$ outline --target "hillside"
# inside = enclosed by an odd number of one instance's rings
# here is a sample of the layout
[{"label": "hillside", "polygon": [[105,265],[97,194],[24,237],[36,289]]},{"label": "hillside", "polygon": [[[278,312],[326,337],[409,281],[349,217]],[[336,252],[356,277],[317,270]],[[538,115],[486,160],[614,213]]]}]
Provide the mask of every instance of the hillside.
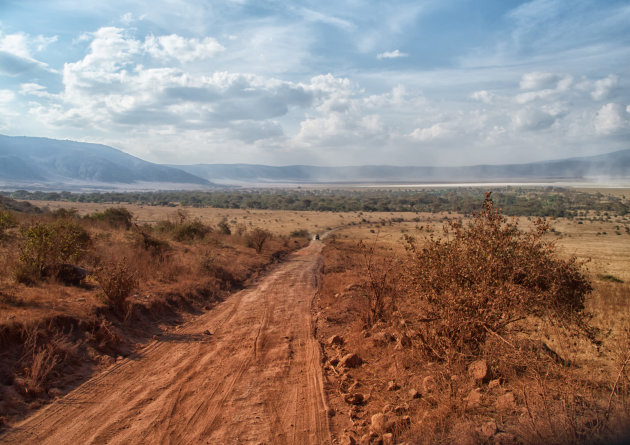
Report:
[{"label": "hillside", "polygon": [[338,166],[330,167],[303,165],[273,166],[250,164],[220,164],[162,165],[148,162],[105,145],[41,138],[0,136],[0,187],[7,189],[74,190],[85,191],[112,190],[132,191],[143,190],[188,190],[201,189],[218,184],[233,185],[359,183],[487,182],[582,181],[618,181],[630,178],[630,149],[600,155],[520,164],[447,167],[415,166]]},{"label": "hillside", "polygon": [[41,138],[0,136],[0,185],[5,187],[82,189],[117,189],[197,188],[212,185],[209,181],[172,167],[151,163],[105,145]]},{"label": "hillside", "polygon": [[295,183],[420,182],[513,181],[618,179],[630,178],[630,149],[600,155],[522,164],[465,166],[461,167],[399,166],[364,166],[324,167],[303,165],[281,166],[276,167],[272,166],[249,164],[205,164],[172,166],[200,177],[217,182],[229,184],[246,183]]}]

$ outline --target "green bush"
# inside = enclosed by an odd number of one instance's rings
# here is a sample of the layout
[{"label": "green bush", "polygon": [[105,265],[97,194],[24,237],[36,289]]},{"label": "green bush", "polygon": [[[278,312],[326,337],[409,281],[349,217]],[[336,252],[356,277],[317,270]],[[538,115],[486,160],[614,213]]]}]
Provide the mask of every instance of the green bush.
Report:
[{"label": "green bush", "polygon": [[16,278],[19,282],[28,283],[34,283],[49,275],[57,265],[70,262],[76,262],[90,245],[91,241],[88,232],[75,222],[67,220],[59,220],[52,223],[39,223],[21,229],[22,243],[21,241],[19,259],[15,272]]},{"label": "green bush", "polygon": [[3,235],[5,230],[9,228],[16,227],[17,223],[15,216],[10,211],[0,210],[0,238]]}]

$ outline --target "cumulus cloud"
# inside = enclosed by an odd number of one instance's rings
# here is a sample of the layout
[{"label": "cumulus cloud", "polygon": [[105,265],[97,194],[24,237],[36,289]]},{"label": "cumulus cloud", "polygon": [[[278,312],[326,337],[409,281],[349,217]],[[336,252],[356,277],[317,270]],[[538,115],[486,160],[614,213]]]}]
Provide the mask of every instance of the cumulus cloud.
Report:
[{"label": "cumulus cloud", "polygon": [[609,98],[614,90],[618,87],[618,83],[619,79],[617,75],[611,74],[605,78],[595,81],[593,90],[591,92],[591,97],[595,100],[603,100]]},{"label": "cumulus cloud", "polygon": [[512,121],[515,127],[520,130],[533,131],[537,131],[544,130],[552,126],[556,122],[557,116],[555,116],[551,113],[537,108],[527,108],[517,112],[513,117]]},{"label": "cumulus cloud", "polygon": [[600,109],[597,113],[595,120],[595,129],[598,134],[607,135],[613,134],[628,128],[628,121],[624,115],[623,117],[623,109],[619,104],[613,103],[608,103],[600,108]]},{"label": "cumulus cloud", "polygon": [[475,100],[488,104],[492,103],[497,95],[485,90],[479,90],[481,91],[476,91],[471,94],[470,97]]},{"label": "cumulus cloud", "polygon": [[401,52],[397,49],[393,51],[388,51],[381,53],[377,54],[377,58],[380,60],[381,59],[391,59],[408,57],[408,53]]},{"label": "cumulus cloud", "polygon": [[429,141],[443,138],[449,136],[451,132],[446,123],[438,123],[426,128],[418,128],[414,129],[410,135],[412,138],[418,141]]}]

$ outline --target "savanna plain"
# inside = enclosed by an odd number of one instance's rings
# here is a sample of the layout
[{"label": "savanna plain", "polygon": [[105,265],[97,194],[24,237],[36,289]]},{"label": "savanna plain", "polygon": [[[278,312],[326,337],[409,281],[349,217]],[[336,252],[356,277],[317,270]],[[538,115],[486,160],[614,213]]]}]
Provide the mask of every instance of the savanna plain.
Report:
[{"label": "savanna plain", "polygon": [[[607,443],[627,439],[630,419],[630,189],[501,189],[488,194],[481,188],[468,190],[472,201],[465,206],[446,195],[431,201],[432,209],[398,211],[432,193],[418,189],[381,212],[378,198],[365,198],[365,209],[353,211],[223,208],[183,205],[175,200],[163,206],[121,201],[93,202],[2,198],[0,253],[0,442],[167,443]],[[562,199],[562,209],[521,205],[528,202],[556,203]],[[311,208],[319,197],[308,196]]]}]

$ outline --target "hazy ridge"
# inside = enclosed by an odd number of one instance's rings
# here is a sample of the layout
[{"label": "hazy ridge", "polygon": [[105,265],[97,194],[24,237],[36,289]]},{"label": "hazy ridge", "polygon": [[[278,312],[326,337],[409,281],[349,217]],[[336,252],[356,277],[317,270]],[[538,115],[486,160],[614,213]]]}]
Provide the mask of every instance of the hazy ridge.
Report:
[{"label": "hazy ridge", "polygon": [[622,180],[630,178],[630,149],[600,155],[522,164],[465,166],[458,167],[402,166],[354,166],[328,167],[304,165],[274,166],[251,164],[220,164],[164,165],[148,162],[105,145],[41,138],[0,136],[0,188],[90,190],[180,190],[206,188],[222,184],[287,184],[443,182],[557,181]]}]

